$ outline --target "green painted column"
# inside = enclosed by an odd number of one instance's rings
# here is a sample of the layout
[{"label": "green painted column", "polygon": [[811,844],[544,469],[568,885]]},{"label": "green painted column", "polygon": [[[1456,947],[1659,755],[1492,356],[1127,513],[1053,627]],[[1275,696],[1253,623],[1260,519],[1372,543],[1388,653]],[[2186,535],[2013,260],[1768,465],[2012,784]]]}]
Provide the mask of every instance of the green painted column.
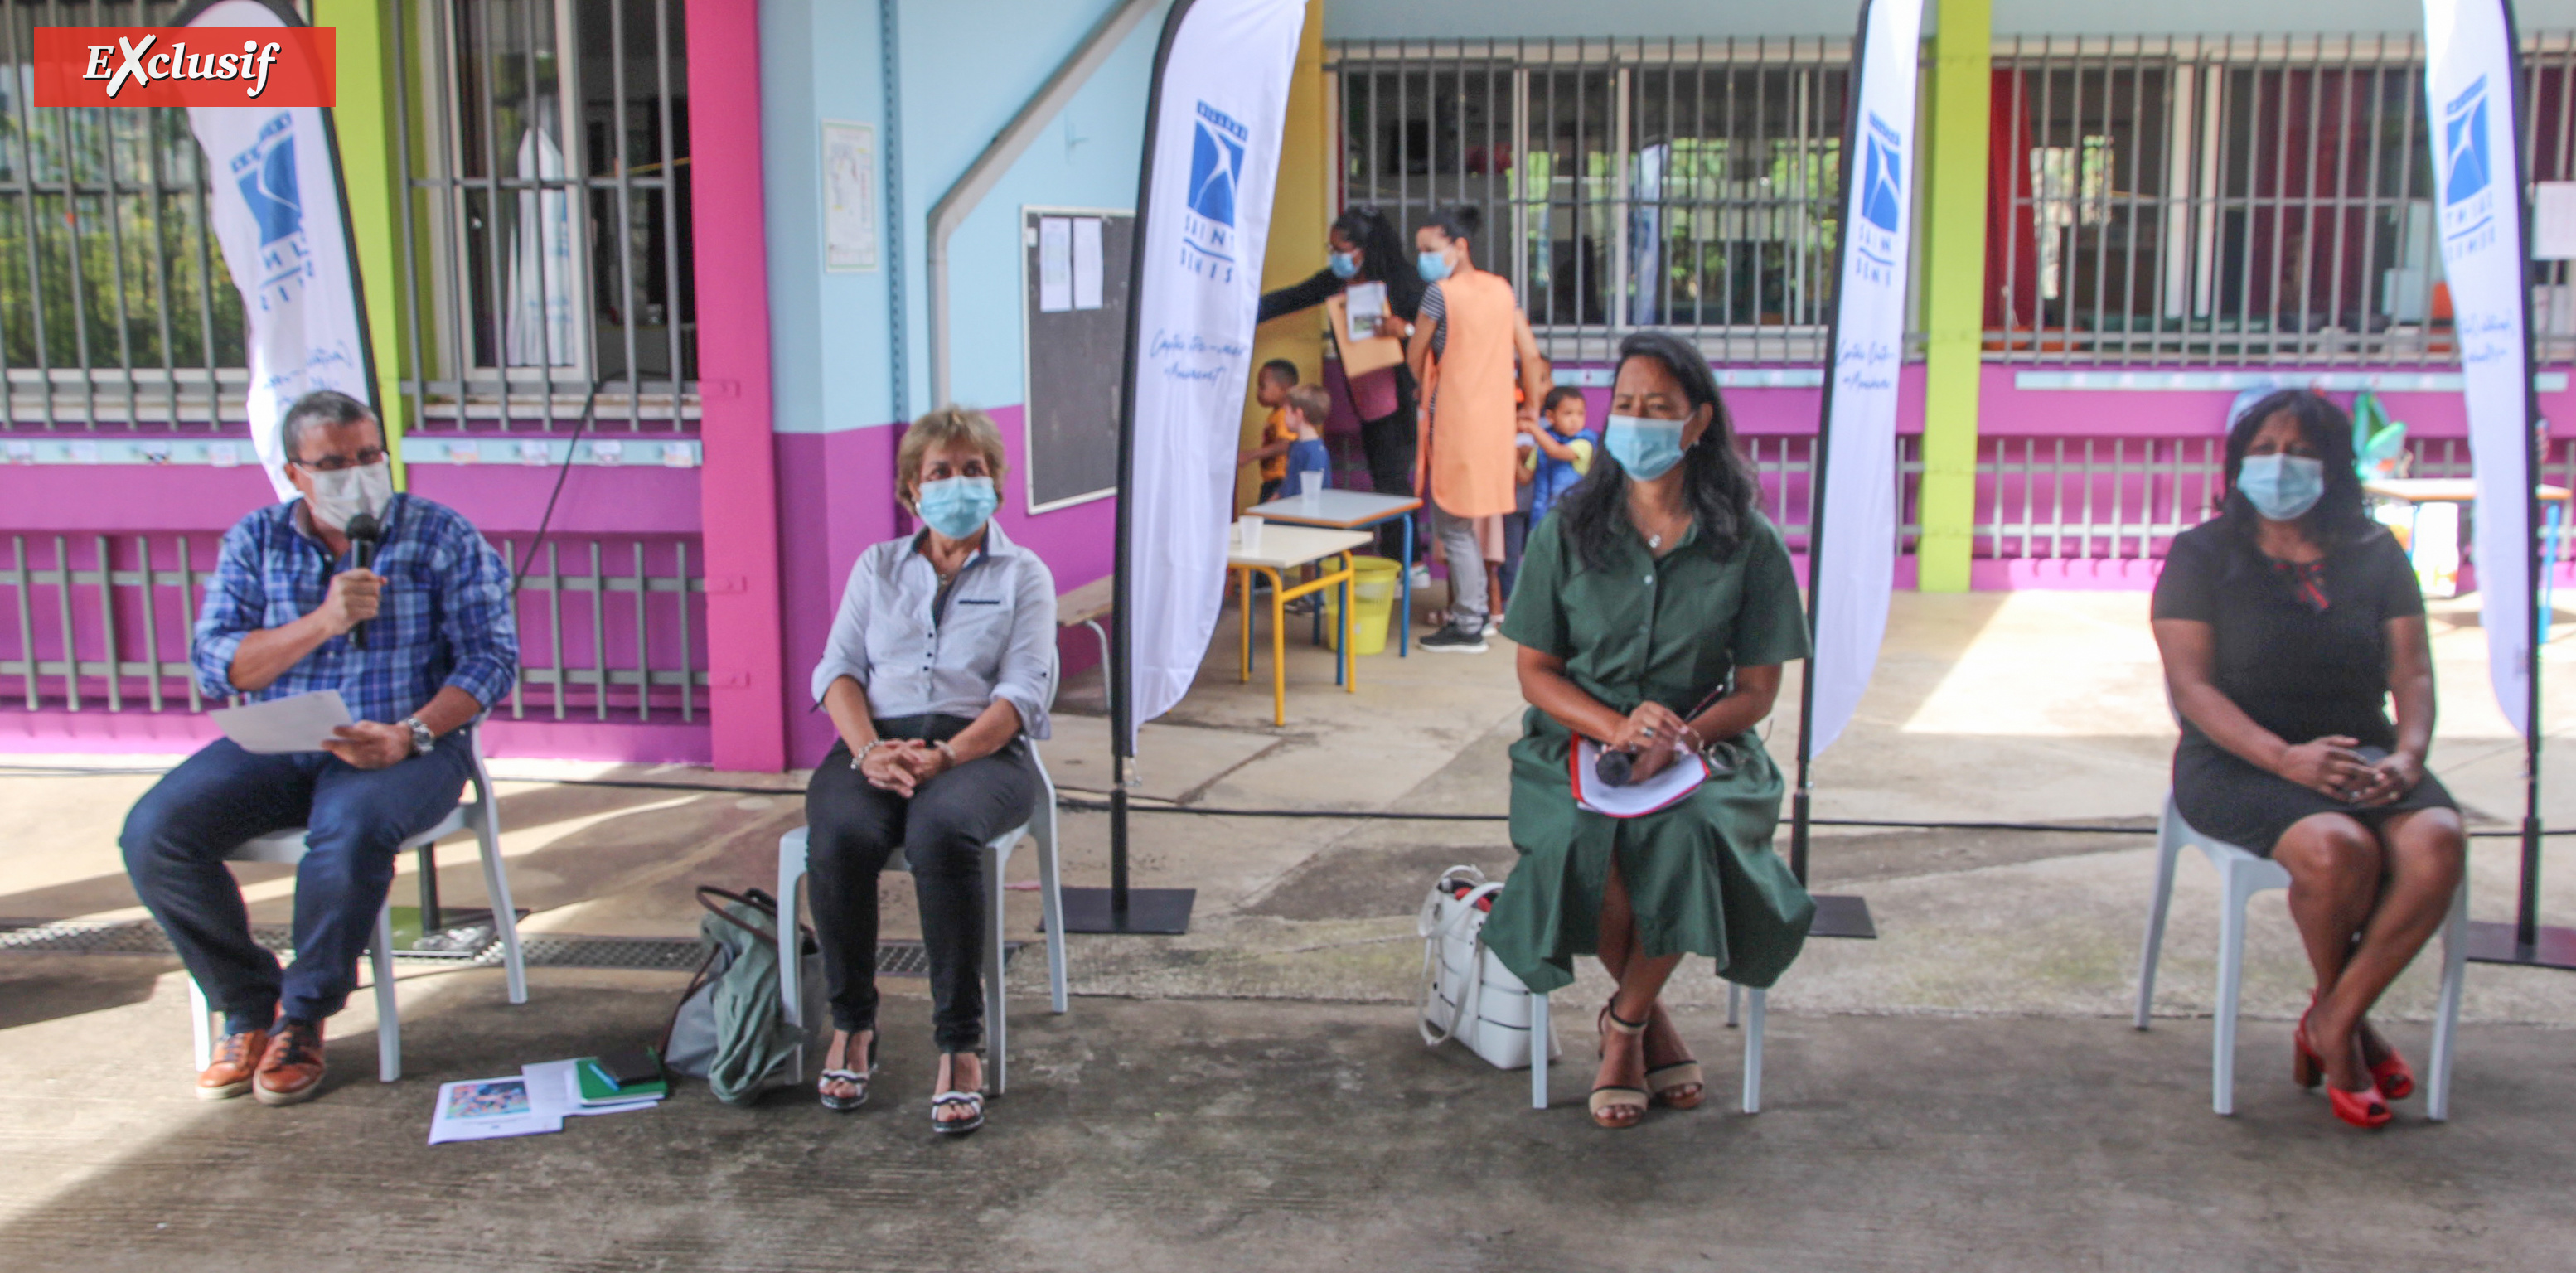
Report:
[{"label": "green painted column", "polygon": [[377,389],[399,486],[405,480],[399,440],[406,426],[406,405],[399,392],[402,375],[402,277],[397,268],[400,237],[395,199],[398,179],[393,142],[393,84],[386,0],[313,0],[314,25],[335,27],[336,103],[332,112],[373,350]]},{"label": "green painted column", "polygon": [[1927,352],[1923,480],[1918,504],[1923,531],[1918,549],[1918,589],[1931,593],[1968,590],[1974,521],[1983,322],[1990,99],[1991,0],[1938,0],[1929,150],[1930,190],[1924,240],[1926,259],[1924,312]]}]

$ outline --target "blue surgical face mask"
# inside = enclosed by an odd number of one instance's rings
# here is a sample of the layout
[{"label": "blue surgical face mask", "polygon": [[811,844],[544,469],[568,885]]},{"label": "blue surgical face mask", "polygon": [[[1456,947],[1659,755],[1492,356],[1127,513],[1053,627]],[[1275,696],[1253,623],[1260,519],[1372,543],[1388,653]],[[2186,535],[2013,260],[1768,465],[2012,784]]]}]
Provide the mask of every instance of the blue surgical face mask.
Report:
[{"label": "blue surgical face mask", "polygon": [[1680,462],[1684,454],[1682,441],[1685,421],[1612,414],[1608,417],[1602,443],[1610,456],[1632,477],[1649,481],[1660,478]]},{"label": "blue surgical face mask", "polygon": [[1426,251],[1419,254],[1417,261],[1418,274],[1426,282],[1440,282],[1450,276],[1453,269],[1443,253]]},{"label": "blue surgical face mask", "polygon": [[1329,255],[1329,269],[1337,279],[1349,280],[1358,274],[1358,261],[1352,253],[1335,251]]},{"label": "blue surgical face mask", "polygon": [[998,507],[998,495],[990,477],[967,476],[925,482],[920,486],[916,500],[916,510],[923,521],[934,530],[950,539],[964,539],[973,534],[986,523]]},{"label": "blue surgical face mask", "polygon": [[2281,453],[2243,458],[2235,488],[2246,496],[2257,512],[2267,520],[2287,522],[2301,518],[2319,502],[2325,490],[2324,465],[2320,460]]}]

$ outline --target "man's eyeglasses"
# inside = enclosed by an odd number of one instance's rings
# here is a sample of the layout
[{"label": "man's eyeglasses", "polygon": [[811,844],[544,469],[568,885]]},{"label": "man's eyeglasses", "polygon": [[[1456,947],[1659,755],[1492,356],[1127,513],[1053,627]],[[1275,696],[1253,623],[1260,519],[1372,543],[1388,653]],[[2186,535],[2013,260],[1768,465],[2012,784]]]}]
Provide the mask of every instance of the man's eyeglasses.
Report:
[{"label": "man's eyeglasses", "polygon": [[364,467],[385,461],[388,457],[387,451],[380,447],[370,447],[359,452],[355,457],[327,456],[317,460],[296,459],[289,461],[311,470],[322,472],[335,472],[357,467]]}]

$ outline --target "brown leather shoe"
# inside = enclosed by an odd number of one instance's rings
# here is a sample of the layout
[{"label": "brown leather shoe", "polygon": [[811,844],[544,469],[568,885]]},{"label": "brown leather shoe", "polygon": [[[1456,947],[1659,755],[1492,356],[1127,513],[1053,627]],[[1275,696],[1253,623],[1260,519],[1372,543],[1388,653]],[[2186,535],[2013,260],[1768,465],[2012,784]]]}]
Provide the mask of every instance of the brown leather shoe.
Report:
[{"label": "brown leather shoe", "polygon": [[325,1073],[322,1025],[281,1020],[259,1065],[253,1087],[254,1098],[263,1105],[278,1106],[303,1102],[317,1095]]},{"label": "brown leather shoe", "polygon": [[225,1035],[214,1047],[212,1063],[196,1078],[196,1096],[202,1100],[220,1100],[234,1098],[250,1090],[266,1049],[269,1033],[264,1030],[249,1030]]}]

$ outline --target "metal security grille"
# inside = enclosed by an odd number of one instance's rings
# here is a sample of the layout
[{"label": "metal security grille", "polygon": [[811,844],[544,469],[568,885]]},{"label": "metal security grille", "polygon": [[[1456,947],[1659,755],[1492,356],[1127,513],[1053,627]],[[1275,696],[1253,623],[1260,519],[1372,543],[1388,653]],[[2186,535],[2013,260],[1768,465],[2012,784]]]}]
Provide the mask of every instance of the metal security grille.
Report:
[{"label": "metal security grille", "polygon": [[[219,535],[9,535],[0,565],[0,691],[30,710],[194,712],[210,705],[202,700],[188,657],[196,610],[219,556]],[[517,686],[501,709],[511,717],[692,723],[703,713],[705,686],[703,553],[690,539],[551,537],[521,578],[516,610],[522,659]],[[495,544],[516,569],[529,550],[524,540],[503,538]]]},{"label": "metal security grille", "polygon": [[404,394],[422,428],[569,431],[591,401],[598,429],[690,430],[697,413],[684,15],[680,0],[392,0],[398,161],[410,197],[400,201],[399,228],[407,264]]},{"label": "metal security grille", "polygon": [[[1995,48],[1985,320],[1989,353],[2012,363],[2118,363],[2210,366],[2265,364],[2411,366],[2456,364],[2437,240],[2419,39],[2410,35],[2240,37],[2016,38]],[[2568,87],[2576,68],[2576,39],[2562,33],[2525,36],[2523,117],[2533,182],[2576,176],[2576,131]],[[2576,356],[2576,297],[2563,262],[2541,262],[2534,313],[2544,359]]]},{"label": "metal security grille", "polygon": [[242,420],[247,379],[242,307],[209,227],[205,171],[184,110],[160,108],[35,108],[30,51],[34,27],[70,25],[168,25],[182,6],[172,0],[76,4],[13,0],[0,9],[0,221],[0,427],[40,431],[192,426],[203,430]]},{"label": "metal security grille", "polygon": [[1343,203],[1379,206],[1406,236],[1441,207],[1464,202],[1482,210],[1486,227],[1476,261],[1513,280],[1545,352],[1556,361],[1607,359],[1624,328],[1666,326],[1693,334],[1713,359],[1732,362],[1818,361],[1828,318],[1849,41],[1810,38],[1640,40],[1349,41],[1329,46],[1326,66],[1341,123]]}]

